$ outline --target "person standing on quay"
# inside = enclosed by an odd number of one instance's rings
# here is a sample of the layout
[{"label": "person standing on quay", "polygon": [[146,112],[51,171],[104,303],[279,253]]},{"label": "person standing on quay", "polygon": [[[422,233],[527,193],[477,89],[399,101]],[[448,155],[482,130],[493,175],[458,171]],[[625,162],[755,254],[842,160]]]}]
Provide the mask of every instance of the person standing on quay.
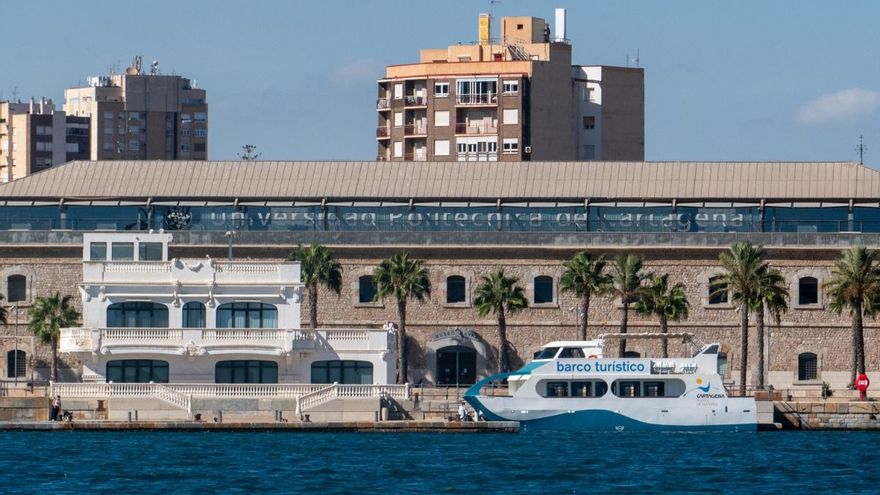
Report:
[{"label": "person standing on quay", "polygon": [[56,397],[52,400],[50,412],[50,416],[49,421],[58,421],[61,404],[61,400],[60,395],[56,395]]}]

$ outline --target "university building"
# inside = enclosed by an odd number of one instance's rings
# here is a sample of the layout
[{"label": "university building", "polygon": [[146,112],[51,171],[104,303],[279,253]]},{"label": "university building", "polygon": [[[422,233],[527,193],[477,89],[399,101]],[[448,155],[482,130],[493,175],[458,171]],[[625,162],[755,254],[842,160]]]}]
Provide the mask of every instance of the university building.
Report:
[{"label": "university building", "polygon": [[492,19],[487,13],[480,16],[478,43],[450,45],[447,49],[421,49],[418,63],[388,66],[384,78],[378,81],[376,137],[379,161],[499,161],[548,160],[603,160],[644,161],[644,71],[639,68],[572,65],[572,47],[565,35],[565,9],[557,9],[555,33],[551,34],[549,23],[538,17],[504,17],[500,19],[500,38],[493,38]]},{"label": "university building", "polygon": [[[721,374],[731,382],[738,378],[740,328],[738,311],[724,295],[712,295],[720,269],[717,256],[735,242],[747,241],[766,247],[769,262],[783,272],[793,298],[779,324],[769,323],[765,342],[750,341],[752,357],[760,345],[766,349],[766,375],[774,388],[816,390],[826,381],[835,389],[847,386],[851,366],[850,317],[829,312],[823,286],[843,247],[880,245],[880,172],[849,162],[512,162],[504,163],[78,161],[0,186],[0,291],[25,311],[37,296],[57,292],[79,296],[85,326],[63,354],[62,380],[108,379],[110,360],[147,359],[143,349],[118,341],[108,318],[129,319],[127,306],[118,316],[113,303],[152,300],[167,307],[168,328],[176,328],[167,352],[195,360],[188,379],[209,381],[217,376],[217,360],[264,360],[266,353],[296,351],[302,314],[281,309],[300,286],[296,271],[282,262],[297,245],[317,242],[331,247],[344,268],[342,294],[320,290],[318,329],[376,329],[397,318],[396,304],[375,299],[374,270],[382,259],[404,250],[426,261],[434,290],[425,302],[409,301],[407,326],[411,382],[431,384],[469,383],[492,372],[498,345],[495,318],[478,316],[472,300],[480,277],[500,268],[520,279],[530,307],[507,317],[514,363],[526,362],[546,341],[575,339],[581,311],[577,298],[558,289],[563,262],[582,249],[609,255],[632,253],[644,255],[646,269],[684,284],[692,307],[689,319],[670,324],[670,332],[693,334],[695,342],[721,342]],[[219,310],[229,302],[267,303],[276,300],[279,335],[246,352],[264,357],[222,357],[226,349],[208,331],[229,325]],[[102,236],[132,235],[162,245],[143,252],[163,258],[148,263],[156,273],[115,263],[112,244],[103,250],[92,245]],[[46,379],[48,353],[19,327],[10,324],[0,342],[7,377],[13,342],[28,353],[25,376]],[[612,300],[594,297],[588,317],[590,337],[618,331],[621,307]],[[260,272],[250,281],[252,296],[221,284],[239,262],[243,266],[277,267],[281,275]],[[880,353],[878,324],[866,320],[866,358],[870,378],[879,380]],[[659,355],[659,342],[631,338],[627,350],[640,355]],[[657,321],[631,312],[629,332],[656,332]],[[304,382],[311,367],[284,369],[278,361],[278,376]],[[673,356],[691,352],[689,344],[675,339],[669,343]],[[137,266],[139,246],[119,250]],[[189,317],[206,325],[204,330],[187,329]],[[203,276],[218,281],[212,299]],[[190,315],[184,311],[193,299],[201,305]],[[756,373],[751,359],[749,382]],[[613,356],[616,344],[604,350]],[[364,360],[340,355],[339,360]]]}]

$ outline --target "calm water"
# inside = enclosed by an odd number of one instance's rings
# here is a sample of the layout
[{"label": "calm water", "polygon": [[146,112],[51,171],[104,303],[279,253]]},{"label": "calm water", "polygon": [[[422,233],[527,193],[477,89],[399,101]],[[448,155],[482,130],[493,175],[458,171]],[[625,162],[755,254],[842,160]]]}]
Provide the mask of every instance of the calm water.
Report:
[{"label": "calm water", "polygon": [[86,432],[0,433],[0,493],[169,493],[466,493],[472,495],[491,493],[800,493],[880,493],[880,433],[756,433],[749,434],[617,433],[595,434],[523,433],[515,435],[491,434],[269,433]]}]

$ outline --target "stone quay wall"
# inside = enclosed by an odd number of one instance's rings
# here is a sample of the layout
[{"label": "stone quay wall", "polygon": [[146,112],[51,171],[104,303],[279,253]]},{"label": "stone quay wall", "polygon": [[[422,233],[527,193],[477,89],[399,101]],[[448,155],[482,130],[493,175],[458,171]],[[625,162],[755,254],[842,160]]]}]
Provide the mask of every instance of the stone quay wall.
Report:
[{"label": "stone quay wall", "polygon": [[[450,330],[470,331],[470,343],[482,353],[477,366],[478,377],[492,373],[499,344],[495,315],[479,316],[473,304],[473,293],[481,277],[497,269],[518,278],[531,304],[534,296],[534,278],[541,275],[553,278],[553,299],[507,316],[508,334],[515,366],[527,361],[547,341],[576,339],[579,299],[558,289],[563,263],[575,253],[574,249],[507,247],[500,246],[490,249],[467,247],[410,248],[411,256],[425,260],[434,290],[425,302],[409,301],[407,325],[411,382],[434,383],[437,375],[435,354],[438,333],[448,335]],[[839,251],[834,249],[769,249],[768,260],[786,276],[792,296],[792,307],[777,324],[768,318],[765,346],[768,382],[777,388],[819,389],[823,380],[837,390],[847,387],[851,362],[850,316],[834,314],[826,310],[827,300],[821,288]],[[690,355],[701,343],[720,342],[727,361],[725,378],[733,382],[738,378],[740,330],[738,310],[728,304],[709,304],[709,279],[720,272],[717,249],[657,248],[606,251],[610,258],[623,251],[645,255],[645,269],[658,274],[669,273],[672,281],[684,284],[692,307],[688,320],[670,323],[670,332],[693,332],[697,344],[688,344],[672,338],[668,344],[672,356]],[[35,296],[46,296],[56,291],[71,295],[78,309],[81,304],[77,288],[82,275],[81,247],[18,248],[0,245],[0,270],[4,275],[25,274],[28,278],[28,302],[21,306],[21,323],[18,328],[19,346],[28,352],[28,377],[46,379],[51,351],[30,337],[24,325],[27,308]],[[319,327],[381,327],[385,322],[399,320],[394,302],[360,302],[359,277],[372,274],[381,259],[403,250],[397,247],[349,246],[335,250],[343,268],[343,286],[340,296],[322,288],[319,293]],[[592,298],[588,319],[588,339],[602,333],[617,333],[621,315],[620,305],[605,296]],[[865,333],[867,366],[872,380],[880,384],[880,323],[867,318]],[[236,259],[283,260],[294,246],[235,246]],[[808,276],[817,278],[820,286],[819,304],[801,306],[797,304],[798,278]],[[224,246],[171,246],[171,257],[226,257]],[[453,275],[466,278],[466,302],[446,304],[446,278]],[[817,355],[817,380],[797,381],[798,355],[809,352]],[[5,380],[7,351],[13,348],[14,318],[10,315],[10,325],[0,328],[0,374]],[[648,356],[659,356],[660,341],[629,339],[627,349]],[[629,333],[658,331],[656,320],[630,312]],[[75,379],[82,368],[73,356],[62,356],[61,380]],[[758,348],[753,324],[750,329],[749,384],[755,379],[754,358]],[[308,326],[308,295],[302,309],[302,326]],[[616,342],[608,341],[606,356],[616,353]],[[5,297],[5,279],[0,290]]]}]

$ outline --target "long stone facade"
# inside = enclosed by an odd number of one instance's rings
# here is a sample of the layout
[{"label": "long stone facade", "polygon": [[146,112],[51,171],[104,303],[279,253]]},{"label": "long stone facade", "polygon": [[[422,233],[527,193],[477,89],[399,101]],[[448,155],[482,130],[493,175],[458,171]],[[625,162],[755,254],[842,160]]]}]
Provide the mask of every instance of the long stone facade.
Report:
[{"label": "long stone facade", "polygon": [[[477,353],[476,378],[493,373],[498,343],[495,316],[479,317],[471,299],[481,276],[498,269],[519,279],[530,303],[534,300],[534,278],[541,275],[553,278],[553,299],[508,316],[508,332],[514,365],[524,363],[545,343],[555,340],[571,340],[577,337],[577,297],[557,290],[563,262],[577,250],[540,248],[493,249],[451,248],[438,249],[412,248],[412,256],[426,260],[432,283],[432,294],[426,302],[409,301],[408,312],[410,378],[413,383],[435,384],[443,370],[438,370],[438,351],[455,346],[473,349]],[[821,287],[839,250],[776,249],[768,252],[769,261],[786,275],[793,296],[791,306],[778,325],[768,317],[766,335],[768,382],[778,389],[819,389],[823,381],[839,390],[849,383],[851,360],[850,316],[829,313]],[[689,320],[670,324],[671,332],[691,332],[696,343],[669,340],[670,355],[689,355],[703,342],[719,341],[728,361],[723,374],[732,383],[738,378],[740,332],[738,311],[729,304],[709,304],[709,279],[719,272],[718,249],[654,249],[632,251],[645,256],[645,269],[658,274],[669,273],[673,282],[685,283],[691,308]],[[81,247],[62,248],[31,250],[26,258],[22,249],[4,249],[0,268],[4,274],[25,273],[28,278],[28,299],[21,307],[18,346],[28,353],[27,379],[46,380],[50,355],[48,348],[35,342],[23,325],[33,297],[58,292],[75,295],[81,272]],[[396,305],[391,302],[359,302],[359,277],[371,274],[381,259],[399,251],[395,248],[347,247],[336,250],[343,267],[343,286],[340,296],[323,289],[319,293],[319,325],[323,327],[381,327],[389,321],[397,321]],[[588,337],[617,332],[621,313],[619,305],[605,297],[594,297],[590,308]],[[872,380],[880,380],[876,371],[880,366],[880,324],[868,319],[865,331],[867,369]],[[294,246],[252,247],[235,247],[235,257],[280,262]],[[797,305],[798,278],[805,276],[816,277],[819,287],[819,304],[806,306]],[[223,257],[225,250],[207,246],[170,246],[170,257]],[[465,277],[467,298],[463,303],[446,303],[446,278],[455,275]],[[798,380],[798,359],[804,352],[816,355],[816,380]],[[658,331],[657,321],[631,312],[629,319],[629,333]],[[659,356],[659,341],[629,339],[627,349],[648,356]],[[3,328],[0,359],[5,378],[7,352],[13,348],[13,314],[9,315],[10,324]],[[83,370],[81,364],[71,355],[62,355],[62,378],[75,380]],[[753,324],[750,328],[750,382],[755,379],[755,357],[758,347]],[[616,353],[616,341],[606,343],[606,353]],[[308,327],[307,311],[303,311],[303,327]],[[607,251],[610,258],[623,251]]]}]

